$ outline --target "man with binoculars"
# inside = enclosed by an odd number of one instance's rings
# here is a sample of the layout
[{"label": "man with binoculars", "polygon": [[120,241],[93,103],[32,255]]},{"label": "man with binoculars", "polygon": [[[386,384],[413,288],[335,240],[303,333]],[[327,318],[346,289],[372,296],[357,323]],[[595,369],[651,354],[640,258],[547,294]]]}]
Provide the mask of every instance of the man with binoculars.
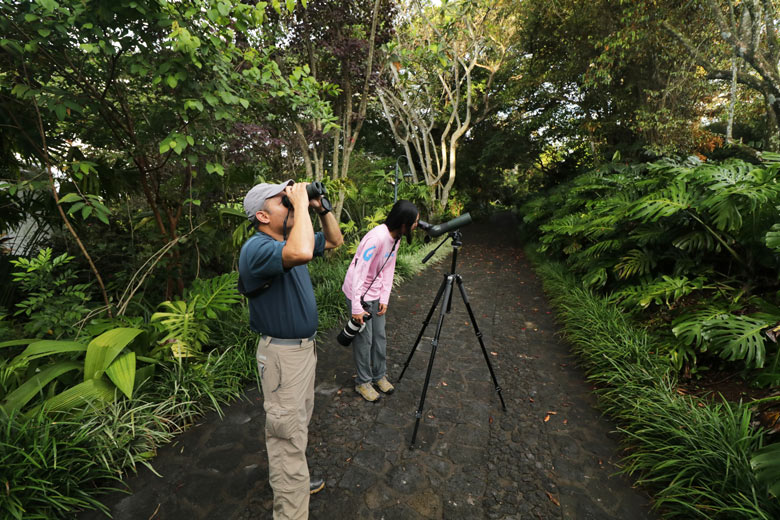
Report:
[{"label": "man with binoculars", "polygon": [[[318,319],[315,296],[306,264],[325,250],[338,247],[344,242],[338,223],[331,213],[325,190],[321,183],[295,183],[291,180],[278,184],[257,184],[244,197],[244,211],[257,232],[243,244],[239,259],[239,290],[249,298],[250,328],[261,335],[256,355],[263,393],[266,416],[265,434],[269,463],[269,481],[274,493],[274,519],[304,519],[308,517],[309,495],[325,487],[322,479],[310,477],[305,453],[308,439],[308,427],[313,411],[316,358],[315,341]],[[315,233],[308,212],[312,208],[319,216],[323,231]]]}]

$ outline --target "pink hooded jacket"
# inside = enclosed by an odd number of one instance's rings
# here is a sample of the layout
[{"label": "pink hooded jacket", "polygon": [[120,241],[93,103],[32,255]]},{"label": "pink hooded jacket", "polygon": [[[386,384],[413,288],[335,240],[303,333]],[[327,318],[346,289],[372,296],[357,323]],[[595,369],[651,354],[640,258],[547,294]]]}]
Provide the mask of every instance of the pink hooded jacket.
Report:
[{"label": "pink hooded jacket", "polygon": [[342,290],[346,296],[350,299],[352,307],[352,314],[362,314],[364,311],[360,303],[360,297],[368,290],[364,297],[365,301],[373,301],[378,299],[381,304],[387,304],[392,287],[396,262],[396,252],[393,248],[395,241],[384,223],[375,227],[366,234],[361,241],[347,271]]}]

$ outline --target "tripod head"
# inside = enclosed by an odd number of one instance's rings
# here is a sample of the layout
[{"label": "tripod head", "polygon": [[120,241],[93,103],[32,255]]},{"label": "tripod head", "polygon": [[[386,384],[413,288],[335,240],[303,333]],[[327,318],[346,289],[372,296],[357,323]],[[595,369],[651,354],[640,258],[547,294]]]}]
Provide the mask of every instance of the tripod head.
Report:
[{"label": "tripod head", "polygon": [[462,245],[462,234],[458,229],[449,233],[447,237],[443,240],[430,252],[420,261],[424,264],[435,254],[437,250],[449,240],[452,240],[452,246],[454,250],[454,254]]}]

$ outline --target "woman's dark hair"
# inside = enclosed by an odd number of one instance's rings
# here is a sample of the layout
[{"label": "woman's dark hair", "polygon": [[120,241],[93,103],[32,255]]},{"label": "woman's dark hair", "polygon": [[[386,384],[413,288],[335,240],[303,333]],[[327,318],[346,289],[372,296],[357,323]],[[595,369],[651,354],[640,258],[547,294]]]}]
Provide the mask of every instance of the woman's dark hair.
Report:
[{"label": "woman's dark hair", "polygon": [[384,223],[390,231],[400,230],[406,225],[405,235],[408,243],[411,243],[411,228],[417,218],[419,211],[413,203],[407,200],[398,200],[393,206]]}]

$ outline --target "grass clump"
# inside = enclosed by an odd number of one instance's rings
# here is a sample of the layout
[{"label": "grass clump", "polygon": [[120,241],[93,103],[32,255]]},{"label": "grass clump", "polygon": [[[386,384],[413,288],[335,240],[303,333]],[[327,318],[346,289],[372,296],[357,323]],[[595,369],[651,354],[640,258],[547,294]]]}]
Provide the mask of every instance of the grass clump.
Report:
[{"label": "grass clump", "polygon": [[780,504],[769,496],[766,486],[758,481],[750,463],[751,457],[764,445],[763,433],[751,427],[749,409],[741,403],[713,402],[678,394],[675,375],[667,358],[660,354],[651,331],[637,327],[607,299],[582,288],[561,264],[545,262],[537,268],[565,329],[564,333],[583,362],[591,382],[596,384],[601,408],[615,420],[624,437],[622,442],[625,449],[622,472],[630,475],[654,494],[654,506],[665,518],[768,519],[780,518]]}]

